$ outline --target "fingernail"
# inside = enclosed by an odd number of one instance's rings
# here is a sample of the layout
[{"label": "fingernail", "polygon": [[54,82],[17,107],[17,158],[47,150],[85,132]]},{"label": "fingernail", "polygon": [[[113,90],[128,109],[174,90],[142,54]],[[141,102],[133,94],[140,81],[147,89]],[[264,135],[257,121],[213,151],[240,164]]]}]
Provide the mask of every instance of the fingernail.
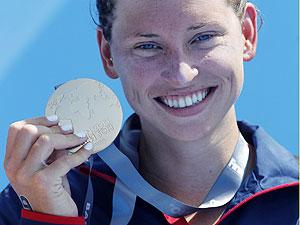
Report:
[{"label": "fingernail", "polygon": [[85,138],[87,136],[86,132],[82,131],[74,133],[77,137],[81,138]]},{"label": "fingernail", "polygon": [[70,131],[74,128],[73,127],[70,123],[69,125],[65,125],[61,126],[61,129],[64,131]]},{"label": "fingernail", "polygon": [[56,122],[58,120],[58,116],[56,115],[50,115],[52,116],[48,116],[46,117],[48,121],[52,122]]},{"label": "fingernail", "polygon": [[91,151],[93,147],[92,142],[91,144],[90,142],[86,144],[82,147],[88,151]]},{"label": "fingernail", "polygon": [[60,120],[58,124],[63,131],[70,131],[74,128],[73,127],[71,120]]}]

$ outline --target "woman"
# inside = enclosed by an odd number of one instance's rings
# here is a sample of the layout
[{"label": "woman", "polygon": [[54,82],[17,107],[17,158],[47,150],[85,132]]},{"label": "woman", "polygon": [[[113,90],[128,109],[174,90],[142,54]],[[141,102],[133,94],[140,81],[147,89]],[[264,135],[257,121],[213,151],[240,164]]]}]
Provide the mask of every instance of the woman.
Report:
[{"label": "woman", "polygon": [[[95,163],[93,170],[94,202],[89,224],[121,224],[127,219],[129,224],[273,224],[297,224],[297,163],[293,156],[277,144],[260,128],[241,122],[237,123],[234,105],[241,91],[243,83],[243,61],[250,61],[255,55],[257,42],[256,11],[254,5],[245,1],[223,0],[176,0],[100,1],[96,3],[100,14],[100,27],[97,32],[99,48],[104,68],[108,76],[114,79],[120,78],[128,101],[137,113],[128,119],[120,135],[115,142],[118,148],[126,154],[125,144],[134,141],[129,150],[133,152],[139,172],[147,182],[160,191],[188,205],[197,207],[203,204],[230,163],[239,143],[247,141],[242,155],[247,155],[247,162],[241,173],[245,174],[242,182],[234,192],[234,197],[219,205],[197,210],[190,214],[182,214],[177,219],[164,214],[143,199],[137,198],[133,209],[120,217],[116,216],[116,210],[122,210],[122,206],[113,202],[118,179],[107,166],[98,158],[94,157]],[[70,123],[68,129],[59,126],[59,119],[54,115],[46,118],[42,117],[16,122],[9,129],[5,163],[6,172],[12,186],[7,191],[7,197],[1,197],[1,207],[8,207],[9,211],[0,216],[2,224],[16,224],[21,212],[21,224],[84,224],[82,214],[84,195],[82,190],[86,190],[85,166],[68,173],[71,169],[84,163],[91,155],[91,145],[86,145],[75,155],[63,155],[46,167],[42,163],[57,149],[65,149],[86,142],[86,135],[82,133],[73,134]],[[224,193],[234,190],[224,184],[220,187]],[[23,206],[27,209],[21,211],[18,196],[22,196]]]}]

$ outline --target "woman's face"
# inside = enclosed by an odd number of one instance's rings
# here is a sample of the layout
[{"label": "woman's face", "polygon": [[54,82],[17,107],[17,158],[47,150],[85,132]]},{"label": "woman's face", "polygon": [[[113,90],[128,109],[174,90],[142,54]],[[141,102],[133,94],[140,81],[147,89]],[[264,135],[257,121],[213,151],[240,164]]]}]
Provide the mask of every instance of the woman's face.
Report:
[{"label": "woman's face", "polygon": [[112,30],[111,52],[113,60],[114,69],[120,78],[127,98],[132,107],[142,120],[143,129],[152,128],[178,140],[195,140],[206,135],[214,129],[221,121],[237,99],[243,86],[243,49],[245,41],[242,31],[241,23],[232,9],[225,0],[128,0],[119,0],[116,5],[115,18]]}]

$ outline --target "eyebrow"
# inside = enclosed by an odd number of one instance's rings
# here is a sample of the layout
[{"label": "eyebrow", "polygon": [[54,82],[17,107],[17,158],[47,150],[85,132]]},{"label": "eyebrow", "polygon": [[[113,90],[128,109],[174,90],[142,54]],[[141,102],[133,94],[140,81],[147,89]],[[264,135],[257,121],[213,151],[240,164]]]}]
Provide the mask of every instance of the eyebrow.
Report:
[{"label": "eyebrow", "polygon": [[190,27],[186,30],[194,30],[199,29],[205,26],[207,24],[201,23],[200,24],[193,26]]},{"label": "eyebrow", "polygon": [[[187,29],[188,31],[192,30],[196,30],[204,27],[208,25],[219,25],[215,22],[210,22],[206,23],[199,23],[196,25],[191,26]],[[139,33],[141,32],[137,33],[136,32],[135,37],[138,37],[153,38],[161,37],[159,35],[151,33]]]},{"label": "eyebrow", "polygon": [[159,35],[150,33],[138,33],[134,36],[139,37],[143,37],[150,38],[159,37]]},{"label": "eyebrow", "polygon": [[215,25],[219,26],[219,24],[215,22],[209,22],[205,23],[199,23],[196,25],[192,26],[187,29],[189,31],[190,30],[194,30],[202,28],[208,25]]}]

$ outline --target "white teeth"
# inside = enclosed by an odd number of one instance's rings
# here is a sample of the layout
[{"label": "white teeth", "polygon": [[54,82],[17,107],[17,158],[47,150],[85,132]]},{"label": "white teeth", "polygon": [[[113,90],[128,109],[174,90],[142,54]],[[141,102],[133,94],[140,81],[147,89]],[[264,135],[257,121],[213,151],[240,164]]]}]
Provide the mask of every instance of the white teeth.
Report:
[{"label": "white teeth", "polygon": [[193,104],[197,102],[198,100],[197,95],[194,93],[193,92],[192,98]]},{"label": "white teeth", "polygon": [[182,108],[186,106],[185,104],[185,100],[181,97],[179,99],[179,107]]},{"label": "white teeth", "polygon": [[206,90],[196,92],[186,96],[181,96],[171,97],[165,96],[161,97],[161,100],[168,106],[174,108],[184,108],[193,105],[197,104],[203,100],[207,95],[208,93],[208,89],[204,89]]},{"label": "white teeth", "polygon": [[177,100],[175,99],[173,99],[173,106],[174,108],[178,108],[179,106],[179,104]]},{"label": "white teeth", "polygon": [[185,99],[186,106],[191,106],[193,103],[191,96],[186,96]]},{"label": "white teeth", "polygon": [[168,99],[168,105],[171,107],[173,107],[173,103],[172,99]]},{"label": "white teeth", "polygon": [[198,101],[202,101],[202,92],[198,91],[200,92],[197,93]]},{"label": "white teeth", "polygon": [[168,101],[166,97],[163,97],[163,100],[166,105],[168,105]]}]

